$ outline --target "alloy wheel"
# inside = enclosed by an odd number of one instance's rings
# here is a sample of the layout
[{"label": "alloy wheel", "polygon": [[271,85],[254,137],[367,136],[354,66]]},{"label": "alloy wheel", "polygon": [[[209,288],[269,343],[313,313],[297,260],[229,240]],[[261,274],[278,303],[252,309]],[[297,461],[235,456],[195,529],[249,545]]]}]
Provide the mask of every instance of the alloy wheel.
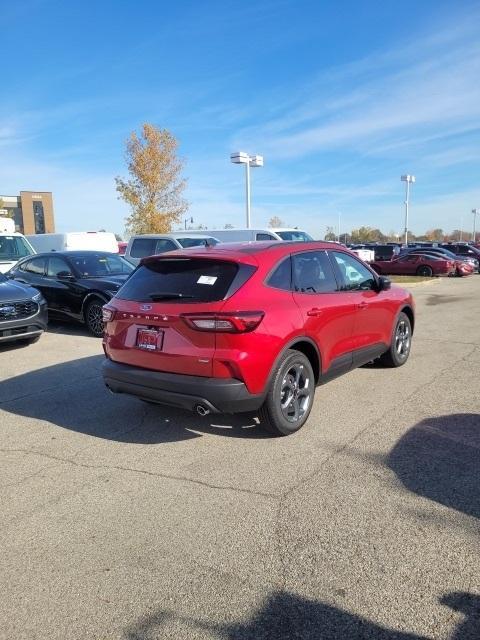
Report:
[{"label": "alloy wheel", "polygon": [[102,306],[97,303],[93,303],[88,306],[87,312],[87,318],[86,318],[88,327],[92,333],[96,336],[100,336],[103,334],[104,326],[102,314]]},{"label": "alloy wheel", "polygon": [[312,382],[305,367],[302,363],[293,363],[286,372],[283,378],[281,386],[280,397],[281,410],[284,417],[288,422],[293,423],[300,421],[308,410],[310,406],[312,395]]},{"label": "alloy wheel", "polygon": [[395,340],[395,349],[399,359],[403,360],[407,358],[410,350],[411,338],[410,332],[410,328],[408,324],[405,320],[401,320],[398,324],[396,329]]}]

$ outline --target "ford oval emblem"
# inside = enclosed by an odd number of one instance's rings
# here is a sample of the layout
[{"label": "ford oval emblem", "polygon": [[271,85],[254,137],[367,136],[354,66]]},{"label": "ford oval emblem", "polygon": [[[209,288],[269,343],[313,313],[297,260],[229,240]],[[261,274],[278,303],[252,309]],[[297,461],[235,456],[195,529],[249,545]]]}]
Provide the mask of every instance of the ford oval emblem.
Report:
[{"label": "ford oval emblem", "polygon": [[143,311],[150,311],[152,309],[152,305],[150,304],[144,304],[140,305],[140,310]]}]

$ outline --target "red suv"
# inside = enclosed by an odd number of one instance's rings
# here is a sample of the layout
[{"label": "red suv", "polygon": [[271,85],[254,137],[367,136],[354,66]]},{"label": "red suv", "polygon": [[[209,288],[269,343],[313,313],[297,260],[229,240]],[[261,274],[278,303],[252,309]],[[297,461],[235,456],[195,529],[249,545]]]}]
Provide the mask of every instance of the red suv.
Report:
[{"label": "red suv", "polygon": [[103,373],[106,386],[114,392],[132,394],[144,400],[193,410],[201,414],[258,411],[266,427],[278,436],[296,432],[307,420],[314,400],[315,387],[354,368],[378,358],[387,366],[399,367],[408,359],[414,322],[414,307],[411,295],[400,287],[391,287],[388,279],[378,275],[351,252],[336,244],[323,242],[296,243],[258,242],[251,244],[233,244],[174,251],[166,255],[144,258],[136,270],[104,309],[105,332],[103,344],[106,356]]}]

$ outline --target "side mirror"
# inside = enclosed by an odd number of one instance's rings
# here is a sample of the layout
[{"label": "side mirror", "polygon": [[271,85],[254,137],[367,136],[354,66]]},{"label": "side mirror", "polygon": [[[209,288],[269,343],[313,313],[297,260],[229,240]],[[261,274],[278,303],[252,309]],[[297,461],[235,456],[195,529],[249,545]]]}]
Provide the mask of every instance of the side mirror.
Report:
[{"label": "side mirror", "polygon": [[378,281],[378,290],[379,292],[389,290],[391,287],[391,280],[387,277],[383,276],[379,276]]},{"label": "side mirror", "polygon": [[65,271],[61,271],[57,273],[57,278],[65,280],[68,280],[73,279],[73,275],[71,272]]}]

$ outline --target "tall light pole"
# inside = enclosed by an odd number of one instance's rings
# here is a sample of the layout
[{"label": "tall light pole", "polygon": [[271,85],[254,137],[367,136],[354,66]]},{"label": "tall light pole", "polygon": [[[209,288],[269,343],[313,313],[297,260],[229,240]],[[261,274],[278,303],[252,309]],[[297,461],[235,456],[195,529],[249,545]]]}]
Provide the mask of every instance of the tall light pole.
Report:
[{"label": "tall light pole", "polygon": [[473,219],[473,231],[472,238],[474,244],[476,241],[476,217],[479,213],[480,215],[480,209],[476,208],[474,209],[472,209]]},{"label": "tall light pole", "polygon": [[406,184],[405,212],[405,231],[404,229],[405,237],[405,246],[408,246],[408,235],[409,213],[409,202],[410,184],[414,183],[416,180],[415,176],[407,174],[401,176],[401,181],[404,181]]},{"label": "tall light pole", "polygon": [[340,244],[340,236],[341,214],[342,213],[338,212],[338,241]]},{"label": "tall light pole", "polygon": [[237,164],[245,164],[246,196],[246,224],[247,228],[250,228],[251,220],[251,211],[250,202],[251,198],[250,181],[250,167],[259,167],[263,166],[264,162],[263,156],[259,155],[255,155],[251,156],[245,152],[235,152],[230,155],[231,162]]}]

